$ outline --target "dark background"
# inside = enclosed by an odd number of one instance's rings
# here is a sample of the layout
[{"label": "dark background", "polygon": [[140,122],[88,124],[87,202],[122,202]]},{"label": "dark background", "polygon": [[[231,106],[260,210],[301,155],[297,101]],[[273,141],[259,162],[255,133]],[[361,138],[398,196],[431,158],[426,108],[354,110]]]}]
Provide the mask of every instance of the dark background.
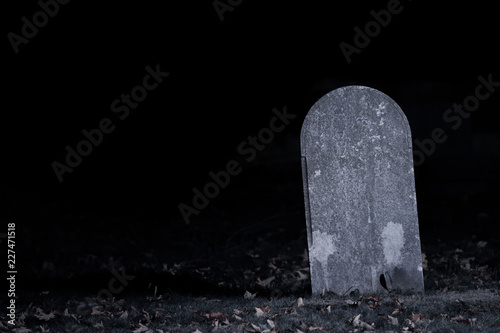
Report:
[{"label": "dark background", "polygon": [[[304,232],[302,185],[298,142],[301,124],[310,107],[324,94],[342,85],[359,84],[377,88],[394,99],[408,116],[414,139],[425,140],[435,127],[442,127],[450,138],[415,169],[421,230],[424,237],[444,237],[450,234],[476,232],[492,238],[498,237],[498,187],[500,183],[500,132],[498,128],[500,92],[495,93],[455,131],[442,121],[443,112],[473,93],[480,75],[500,82],[498,40],[499,24],[495,5],[476,2],[437,4],[427,1],[402,1],[403,10],[348,64],[339,47],[340,42],[353,43],[355,25],[362,29],[372,18],[369,11],[386,9],[388,1],[338,3],[326,2],[244,1],[220,20],[211,2],[131,2],[108,4],[73,1],[60,6],[58,14],[15,54],[6,36],[9,32],[20,33],[23,15],[31,19],[40,8],[35,0],[5,4],[2,11],[4,68],[3,102],[0,117],[1,166],[0,187],[0,218],[5,224],[12,221],[27,234],[17,240],[27,254],[33,248],[48,252],[43,257],[57,263],[40,239],[55,247],[68,235],[93,226],[89,221],[97,221],[131,236],[119,241],[127,244],[141,233],[162,236],[142,222],[153,220],[178,232],[175,237],[207,231],[201,227],[208,224],[211,230],[238,228],[258,219],[294,210],[293,224],[284,219],[280,226]],[[284,109],[297,116],[275,140],[200,213],[186,226],[177,208],[181,202],[191,204],[193,187],[202,188],[209,179],[208,172],[222,170],[229,159],[241,159],[237,145],[269,124],[273,108]],[[80,131],[94,129],[102,118],[110,117],[116,127],[60,184],[51,167],[53,161],[64,162],[66,145],[73,147],[84,138]],[[156,67],[171,74],[122,122],[110,111],[111,102],[143,81],[146,66]],[[79,243],[83,247],[94,238],[114,244],[99,231],[88,230]]]}]

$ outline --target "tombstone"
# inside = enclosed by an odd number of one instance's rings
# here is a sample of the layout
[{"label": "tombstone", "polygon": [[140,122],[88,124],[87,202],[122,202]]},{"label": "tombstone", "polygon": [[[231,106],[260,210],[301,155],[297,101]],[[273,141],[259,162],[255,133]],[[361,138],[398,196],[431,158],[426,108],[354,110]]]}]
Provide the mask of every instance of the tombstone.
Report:
[{"label": "tombstone", "polygon": [[424,289],[414,178],[411,133],[406,117],[400,108],[391,98],[377,90],[362,86],[348,86],[331,91],[316,102],[305,118],[301,132],[301,153],[305,200],[307,232],[312,288],[313,293],[319,293],[325,290],[341,295],[357,289],[362,293],[374,293],[382,291],[386,288],[418,292]]}]

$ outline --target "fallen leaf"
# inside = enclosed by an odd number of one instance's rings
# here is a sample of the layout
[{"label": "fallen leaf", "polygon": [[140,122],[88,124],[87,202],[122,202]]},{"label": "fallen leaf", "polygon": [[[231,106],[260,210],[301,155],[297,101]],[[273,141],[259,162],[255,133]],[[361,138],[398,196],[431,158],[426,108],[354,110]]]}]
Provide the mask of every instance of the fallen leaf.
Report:
[{"label": "fallen leaf", "polygon": [[474,257],[471,257],[460,260],[461,269],[462,268],[466,270],[470,270],[471,264],[470,266],[470,261],[475,259]]},{"label": "fallen leaf", "polygon": [[199,311],[195,311],[196,314],[202,317],[209,319],[210,317],[210,315],[206,313]]},{"label": "fallen leaf", "polygon": [[133,331],[133,333],[139,333],[149,331],[149,328],[146,326],[140,323],[139,324],[139,328]]},{"label": "fallen leaf", "polygon": [[425,270],[429,269],[428,268],[428,262],[426,258],[426,254],[424,253],[421,254],[422,260],[422,268]]},{"label": "fallen leaf", "polygon": [[270,306],[265,306],[267,307],[260,307],[260,308],[263,312],[268,313],[270,312],[271,308]]},{"label": "fallen leaf", "polygon": [[359,327],[363,329],[372,330],[376,329],[374,327],[374,326],[368,324],[360,320],[361,314],[358,314],[358,315],[354,317],[352,321],[352,325],[355,327]]},{"label": "fallen leaf", "polygon": [[164,314],[163,315],[160,311],[156,311],[154,317],[155,319],[163,317],[163,318],[167,318],[171,319],[172,317],[168,315]]},{"label": "fallen leaf", "polygon": [[267,322],[270,328],[273,329],[275,328],[275,323],[272,321],[268,319]]},{"label": "fallen leaf", "polygon": [[204,318],[211,319],[224,320],[226,319],[226,315],[222,313],[218,312],[210,313],[205,313],[201,311],[196,311],[195,313],[200,316]]},{"label": "fallen leaf", "polygon": [[272,277],[270,277],[264,280],[260,280],[260,278],[257,278],[257,284],[258,284],[264,287],[268,287],[270,284],[275,278],[274,276]]},{"label": "fallen leaf", "polygon": [[392,325],[399,325],[398,319],[389,315],[388,314],[388,318]]},{"label": "fallen leaf", "polygon": [[413,322],[409,319],[407,319],[409,318],[405,319],[405,324],[409,326],[407,326],[403,327],[403,331],[407,331],[409,330],[413,331],[415,328],[416,327],[414,322]]},{"label": "fallen leaf", "polygon": [[60,309],[57,309],[52,311],[55,315],[57,315],[61,316],[63,313]]},{"label": "fallen leaf", "polygon": [[260,327],[251,323],[250,324],[256,333],[257,332],[261,332],[261,331]]},{"label": "fallen leaf", "polygon": [[31,330],[25,327],[22,327],[18,328],[14,328],[13,331],[15,333],[27,333],[32,332]]},{"label": "fallen leaf", "polygon": [[363,300],[371,301],[380,302],[384,300],[380,298],[375,296],[366,296],[362,298],[365,299]]},{"label": "fallen leaf", "polygon": [[424,319],[421,313],[412,313],[412,320],[415,321],[423,320]]},{"label": "fallen leaf", "polygon": [[484,248],[487,244],[487,242],[485,241],[480,241],[477,243],[477,247],[480,248]]},{"label": "fallen leaf", "polygon": [[299,329],[303,331],[307,331],[309,327],[309,325],[308,325],[302,321],[300,321],[297,326],[297,329]]},{"label": "fallen leaf", "polygon": [[104,309],[101,307],[103,306],[94,306],[93,308],[92,306],[92,311],[91,315],[103,315],[106,313],[100,310]]},{"label": "fallen leaf", "polygon": [[17,319],[17,322],[18,326],[22,326],[21,327],[25,325],[25,320],[27,317],[27,311],[24,312],[23,311]]},{"label": "fallen leaf", "polygon": [[227,319],[223,320],[215,319],[212,324],[215,330],[216,329],[223,328],[221,327],[228,326],[230,324],[228,320]]},{"label": "fallen leaf", "polygon": [[209,316],[210,319],[217,319],[224,320],[226,319],[224,314],[219,312],[213,312],[215,313],[211,313]]},{"label": "fallen leaf", "polygon": [[252,258],[258,258],[261,256],[258,254],[253,254],[250,250],[248,253],[247,251],[247,255],[251,257]]},{"label": "fallen leaf", "polygon": [[268,267],[274,270],[276,270],[279,268],[277,267],[271,262],[268,264]]},{"label": "fallen leaf", "polygon": [[464,316],[459,315],[459,316],[454,317],[449,320],[452,322],[460,323],[471,324],[476,321],[476,318],[469,319],[462,317]]},{"label": "fallen leaf", "polygon": [[246,291],[244,295],[244,298],[247,299],[254,299],[257,293],[253,294],[248,291]]},{"label": "fallen leaf", "polygon": [[308,279],[308,275],[303,273],[299,270],[295,272],[298,274],[298,279],[299,281],[302,280]]},{"label": "fallen leaf", "polygon": [[292,307],[299,307],[304,306],[304,303],[302,298],[300,296],[292,305]]},{"label": "fallen leaf", "polygon": [[394,301],[400,309],[404,309],[405,307],[404,302],[399,300],[400,299],[394,298]]},{"label": "fallen leaf", "polygon": [[49,321],[49,320],[54,318],[55,317],[54,313],[50,312],[49,313],[45,313],[39,308],[37,308],[37,312],[34,316],[40,320]]},{"label": "fallen leaf", "polygon": [[358,301],[354,301],[349,299],[344,301],[346,302],[345,303],[350,306],[358,306],[359,302]]},{"label": "fallen leaf", "polygon": [[325,305],[325,306],[318,308],[317,309],[322,312],[326,312],[325,311],[330,313],[331,311],[331,305]]},{"label": "fallen leaf", "polygon": [[260,308],[256,307],[255,309],[256,311],[256,315],[257,317],[261,317],[265,315],[265,314]]},{"label": "fallen leaf", "polygon": [[104,326],[102,322],[102,321],[98,323],[97,323],[94,325],[92,326],[95,328],[104,328]]},{"label": "fallen leaf", "polygon": [[147,311],[142,310],[144,318],[145,318],[147,324],[148,322],[148,325],[151,321],[151,318],[149,314],[150,313],[145,312]]}]

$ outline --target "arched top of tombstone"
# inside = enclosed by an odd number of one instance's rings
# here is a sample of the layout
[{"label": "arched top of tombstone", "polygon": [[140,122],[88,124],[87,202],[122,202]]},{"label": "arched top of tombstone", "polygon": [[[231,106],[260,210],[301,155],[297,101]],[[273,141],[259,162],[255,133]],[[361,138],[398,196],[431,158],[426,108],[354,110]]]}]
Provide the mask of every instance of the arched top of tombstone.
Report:
[{"label": "arched top of tombstone", "polygon": [[312,106],[303,123],[301,131],[301,151],[303,157],[307,148],[307,142],[311,142],[311,136],[320,138],[327,133],[334,135],[347,131],[359,136],[349,136],[354,140],[359,137],[360,139],[370,135],[376,139],[376,130],[383,127],[384,133],[392,133],[395,140],[406,140],[407,147],[411,149],[411,131],[405,114],[393,99],[378,90],[364,86],[351,85],[339,88],[328,93],[321,98]]}]

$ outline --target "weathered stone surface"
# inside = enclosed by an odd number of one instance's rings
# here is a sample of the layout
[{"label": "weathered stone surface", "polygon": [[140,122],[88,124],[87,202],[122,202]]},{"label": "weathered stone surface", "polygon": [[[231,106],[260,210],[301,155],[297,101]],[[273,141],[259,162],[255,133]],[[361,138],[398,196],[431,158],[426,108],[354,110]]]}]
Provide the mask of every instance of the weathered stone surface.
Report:
[{"label": "weathered stone surface", "polygon": [[383,290],[381,282],[382,275],[389,289],[424,291],[414,178],[412,150],[410,129],[406,117],[398,105],[389,97],[374,89],[361,86],[346,86],[330,92],[315,103],[306,117],[301,132],[301,148],[311,280],[313,293],[318,293],[325,289],[340,294],[357,289],[364,294]]}]

